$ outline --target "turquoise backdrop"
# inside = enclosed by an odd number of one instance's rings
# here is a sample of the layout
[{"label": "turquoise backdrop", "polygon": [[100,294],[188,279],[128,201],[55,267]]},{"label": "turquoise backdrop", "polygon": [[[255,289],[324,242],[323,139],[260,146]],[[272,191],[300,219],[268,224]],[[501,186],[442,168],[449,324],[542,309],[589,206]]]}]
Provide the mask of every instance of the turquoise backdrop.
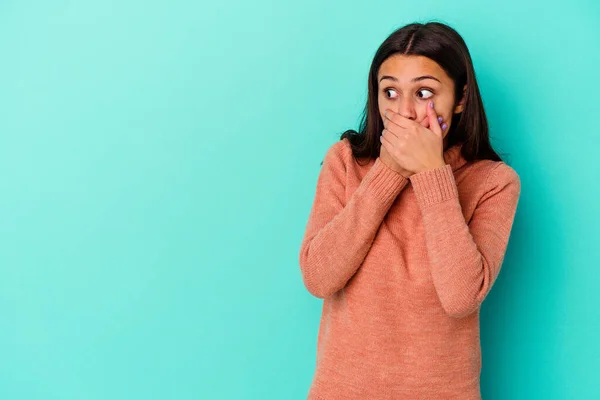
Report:
[{"label": "turquoise backdrop", "polygon": [[481,311],[483,359],[482,390],[484,400],[599,399],[600,335],[600,186],[599,181],[600,5],[596,0],[562,2],[510,0],[499,2],[465,1],[226,1],[2,0],[0,10],[0,399],[52,400],[209,399],[305,399],[314,372],[317,333],[322,302],[304,289],[297,258],[323,154],[345,129],[356,128],[366,95],[367,72],[374,52],[387,35],[407,22],[435,20],[451,24],[463,35],[471,51],[491,125],[493,143],[522,177],[522,195],[503,269]]}]

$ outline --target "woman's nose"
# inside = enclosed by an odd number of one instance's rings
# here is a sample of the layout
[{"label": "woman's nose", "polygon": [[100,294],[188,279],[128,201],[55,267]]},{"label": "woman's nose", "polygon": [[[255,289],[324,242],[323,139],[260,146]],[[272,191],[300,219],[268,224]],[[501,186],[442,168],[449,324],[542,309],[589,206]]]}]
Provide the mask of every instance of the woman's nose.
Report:
[{"label": "woman's nose", "polygon": [[398,102],[398,106],[397,113],[404,117],[414,120],[418,117],[417,116],[415,105],[413,100],[409,98],[400,98]]}]

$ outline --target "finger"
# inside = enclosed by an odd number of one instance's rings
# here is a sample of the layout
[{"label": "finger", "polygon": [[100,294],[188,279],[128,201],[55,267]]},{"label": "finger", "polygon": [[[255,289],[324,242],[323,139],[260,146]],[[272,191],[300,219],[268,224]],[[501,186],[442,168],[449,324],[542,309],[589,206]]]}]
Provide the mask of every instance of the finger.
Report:
[{"label": "finger", "polygon": [[[444,117],[438,116],[437,118],[438,122],[441,126],[443,132],[446,128],[448,126],[444,123],[443,118]],[[427,121],[429,121],[429,118],[426,118]]]},{"label": "finger", "polygon": [[394,140],[398,138],[398,133],[392,131],[386,127],[386,128],[383,129],[381,135],[388,138],[389,141]]},{"label": "finger", "polygon": [[386,118],[383,122],[384,124],[384,128],[382,132],[382,134],[388,133],[386,134],[389,136],[398,136],[403,132],[403,128],[399,126],[392,121]]},{"label": "finger", "polygon": [[[429,126],[429,117],[426,115],[424,119],[421,121],[421,125],[426,128],[430,127]],[[438,116],[437,119],[438,119],[438,123],[442,124],[443,120],[444,119],[440,116]],[[443,129],[443,124],[442,127]]]},{"label": "finger", "polygon": [[392,146],[390,141],[389,140],[385,135],[381,135],[380,138],[381,145],[389,152],[389,150]]},{"label": "finger", "polygon": [[407,128],[410,126],[409,123],[410,120],[396,113],[392,110],[387,109],[384,113],[384,117],[390,122],[402,128]]},{"label": "finger", "polygon": [[438,119],[438,117],[433,107],[433,103],[431,100],[428,104],[427,109],[427,114],[429,121],[429,129],[431,130],[438,135],[442,136],[442,128],[440,127],[440,123]]}]

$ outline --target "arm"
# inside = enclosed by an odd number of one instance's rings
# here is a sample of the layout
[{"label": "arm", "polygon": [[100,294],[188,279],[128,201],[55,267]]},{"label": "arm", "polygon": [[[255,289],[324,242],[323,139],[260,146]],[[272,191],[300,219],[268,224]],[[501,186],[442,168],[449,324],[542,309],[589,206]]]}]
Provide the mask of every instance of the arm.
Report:
[{"label": "arm", "polygon": [[387,212],[400,192],[408,183],[408,179],[390,168],[378,158],[363,178],[360,184],[346,203],[345,196],[346,168],[344,155],[346,143],[338,141],[327,150],[318,179],[315,196],[306,227],[299,254],[299,262],[304,284],[310,293],[319,298],[325,298],[344,287],[362,263]]},{"label": "arm", "polygon": [[414,188],[415,195],[422,213],[427,251],[429,257],[433,282],[442,305],[448,315],[458,318],[466,316],[477,310],[490,290],[500,270],[507,246],[520,194],[520,178],[513,169],[503,163],[493,167],[488,176],[485,191],[479,202],[468,225],[465,221],[459,201],[458,192],[453,173],[450,165],[413,174],[409,178]]}]

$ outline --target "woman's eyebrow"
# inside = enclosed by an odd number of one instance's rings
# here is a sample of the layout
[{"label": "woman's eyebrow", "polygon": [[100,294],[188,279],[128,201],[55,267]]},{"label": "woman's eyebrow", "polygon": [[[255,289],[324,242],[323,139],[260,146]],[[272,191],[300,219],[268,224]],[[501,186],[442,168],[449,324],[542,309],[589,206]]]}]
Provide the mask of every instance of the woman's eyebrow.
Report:
[{"label": "woman's eyebrow", "polygon": [[[427,79],[432,79],[437,81],[441,83],[442,82],[438,79],[430,75],[426,75],[422,76],[416,77],[411,80],[411,82],[416,82]],[[396,77],[387,75],[385,75],[381,77],[379,81],[380,82],[384,79],[389,79],[397,82],[398,80]]]}]

